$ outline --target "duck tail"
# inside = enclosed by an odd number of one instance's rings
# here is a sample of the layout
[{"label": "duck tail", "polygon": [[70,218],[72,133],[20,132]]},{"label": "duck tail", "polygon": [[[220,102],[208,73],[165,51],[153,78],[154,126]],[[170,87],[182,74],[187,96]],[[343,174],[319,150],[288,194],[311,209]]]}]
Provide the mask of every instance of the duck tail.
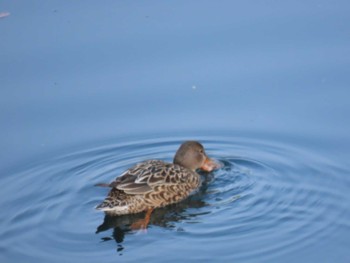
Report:
[{"label": "duck tail", "polygon": [[110,202],[106,201],[103,202],[95,207],[95,209],[105,212],[106,214],[113,215],[118,215],[127,214],[128,212],[129,207],[128,205],[122,206],[111,206]]}]

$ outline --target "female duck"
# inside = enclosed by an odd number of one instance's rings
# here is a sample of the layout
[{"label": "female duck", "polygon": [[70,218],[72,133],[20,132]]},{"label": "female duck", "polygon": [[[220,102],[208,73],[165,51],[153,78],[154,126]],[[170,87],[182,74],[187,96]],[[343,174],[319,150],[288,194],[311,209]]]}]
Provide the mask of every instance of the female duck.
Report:
[{"label": "female duck", "polygon": [[174,158],[173,163],[167,163],[160,160],[151,160],[142,162],[129,169],[111,183],[107,185],[101,184],[100,185],[107,186],[112,188],[106,198],[96,209],[104,211],[107,215],[120,215],[136,213],[146,211],[146,218],[139,224],[138,228],[145,228],[149,221],[150,216],[154,208],[161,207],[178,202],[186,198],[195,190],[200,186],[200,175],[195,171],[199,169],[210,172],[219,165],[207,157],[203,146],[199,142],[193,141],[188,141],[183,143],[177,151]]}]

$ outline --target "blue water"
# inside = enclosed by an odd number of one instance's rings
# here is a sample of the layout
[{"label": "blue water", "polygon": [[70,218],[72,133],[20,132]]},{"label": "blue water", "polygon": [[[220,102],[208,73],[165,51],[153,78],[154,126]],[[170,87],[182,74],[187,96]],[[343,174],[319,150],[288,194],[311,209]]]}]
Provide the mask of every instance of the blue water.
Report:
[{"label": "blue water", "polygon": [[[346,1],[179,1],[172,3],[157,1],[138,3],[115,1],[2,1],[0,7],[0,23],[0,212],[0,262],[176,262],[180,260],[188,262],[350,262],[350,176],[350,88],[350,3]],[[209,155],[222,163],[222,168],[204,177],[204,184],[198,192],[183,202],[154,211],[147,233],[133,232],[129,226],[143,215],[107,218],[93,208],[107,195],[106,189],[94,187],[96,183],[110,181],[137,162],[154,158],[170,161],[182,141],[195,138],[203,143]]]}]

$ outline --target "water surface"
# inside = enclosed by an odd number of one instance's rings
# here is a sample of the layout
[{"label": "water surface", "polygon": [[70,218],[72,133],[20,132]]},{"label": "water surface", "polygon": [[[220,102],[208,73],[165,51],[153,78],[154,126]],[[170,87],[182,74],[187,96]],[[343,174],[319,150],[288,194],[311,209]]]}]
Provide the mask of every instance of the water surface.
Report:
[{"label": "water surface", "polygon": [[[350,77],[350,22],[348,1],[266,1],[257,2],[207,1],[196,2],[182,1],[172,4],[156,1],[138,4],[115,1],[78,1],[70,2],[58,1],[42,2],[4,1],[0,5],[0,13],[8,14],[0,19],[0,183],[2,187],[0,197],[0,262],[7,262],[161,262],[195,261],[230,262],[349,262],[350,224],[349,200],[350,116],[349,91]],[[93,208],[107,195],[106,189],[94,187],[96,183],[110,181],[137,162],[153,158],[171,161],[178,146],[186,139],[200,140],[212,157],[223,163],[222,168],[210,174],[203,174],[204,184],[198,192],[183,202],[154,211],[146,234],[130,231],[130,225],[142,215],[107,218]]]}]

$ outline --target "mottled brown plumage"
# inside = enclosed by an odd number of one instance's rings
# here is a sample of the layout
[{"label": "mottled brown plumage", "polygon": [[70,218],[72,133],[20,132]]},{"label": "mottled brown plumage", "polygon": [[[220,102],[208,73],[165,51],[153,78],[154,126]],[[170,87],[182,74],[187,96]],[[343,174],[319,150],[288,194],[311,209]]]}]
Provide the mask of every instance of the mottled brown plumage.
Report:
[{"label": "mottled brown plumage", "polygon": [[174,158],[174,163],[167,163],[160,160],[151,160],[142,162],[129,169],[111,183],[107,185],[112,188],[104,201],[99,205],[96,208],[110,215],[121,215],[148,211],[148,218],[153,208],[161,207],[178,202],[186,198],[195,190],[200,186],[200,177],[196,172],[197,168],[210,171],[218,167],[216,163],[209,159],[206,154],[202,145],[195,141],[189,141],[182,144],[178,150]]}]

